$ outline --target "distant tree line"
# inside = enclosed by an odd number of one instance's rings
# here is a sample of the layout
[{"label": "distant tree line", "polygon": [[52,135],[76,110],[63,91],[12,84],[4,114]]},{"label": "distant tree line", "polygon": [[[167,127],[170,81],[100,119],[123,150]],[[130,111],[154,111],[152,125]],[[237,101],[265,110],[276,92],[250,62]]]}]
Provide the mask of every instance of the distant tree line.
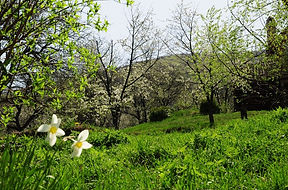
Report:
[{"label": "distant tree line", "polygon": [[[0,82],[0,128],[21,131],[46,119],[45,115],[56,113],[67,117],[67,127],[75,121],[100,126],[119,128],[149,121],[149,115],[153,108],[164,106],[172,110],[188,108],[199,108],[202,102],[208,106],[209,123],[214,124],[214,105],[218,106],[222,112],[240,110],[244,112],[253,109],[270,109],[287,106],[288,79],[287,14],[288,10],[287,1],[260,1],[261,3],[240,0],[230,1],[227,9],[230,13],[230,19],[224,18],[222,11],[211,7],[205,15],[201,15],[195,10],[181,2],[174,11],[166,31],[161,31],[154,25],[151,12],[143,13],[140,6],[131,6],[127,38],[118,42],[108,41],[96,35],[97,31],[106,29],[107,23],[99,18],[97,1],[87,0],[80,1],[16,0],[12,1],[1,1],[0,16],[0,59],[1,63]],[[266,19],[266,24],[260,27],[256,20]],[[87,15],[86,20],[80,15]]]}]

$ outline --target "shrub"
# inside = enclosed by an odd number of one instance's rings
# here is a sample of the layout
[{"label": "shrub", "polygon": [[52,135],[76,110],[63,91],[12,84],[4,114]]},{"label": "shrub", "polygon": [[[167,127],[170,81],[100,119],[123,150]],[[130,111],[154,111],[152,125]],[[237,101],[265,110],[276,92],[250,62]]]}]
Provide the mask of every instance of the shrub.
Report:
[{"label": "shrub", "polygon": [[150,115],[149,118],[151,122],[157,121],[161,121],[167,118],[168,118],[169,108],[162,106],[160,107],[159,107],[151,109]]},{"label": "shrub", "polygon": [[210,110],[212,110],[213,115],[214,114],[218,114],[220,113],[220,109],[218,105],[213,101],[211,105],[208,101],[205,101],[201,103],[200,106],[200,114],[207,115],[208,115]]}]

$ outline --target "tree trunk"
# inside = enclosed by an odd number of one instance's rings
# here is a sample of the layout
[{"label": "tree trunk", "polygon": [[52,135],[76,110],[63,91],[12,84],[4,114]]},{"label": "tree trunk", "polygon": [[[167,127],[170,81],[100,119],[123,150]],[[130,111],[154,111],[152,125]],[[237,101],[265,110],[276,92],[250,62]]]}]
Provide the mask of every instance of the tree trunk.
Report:
[{"label": "tree trunk", "polygon": [[213,112],[211,111],[209,111],[209,118],[210,126],[214,125],[214,119]]},{"label": "tree trunk", "polygon": [[210,107],[209,112],[209,118],[210,126],[214,125],[214,118],[213,114],[215,113],[212,113],[216,110],[213,109],[213,103],[214,93],[212,88],[211,91],[210,97],[208,96],[207,95],[207,100],[209,104],[209,109]]},{"label": "tree trunk", "polygon": [[242,121],[244,119],[248,119],[247,113],[247,109],[246,102],[242,102],[241,105],[240,109],[241,117]]},{"label": "tree trunk", "polygon": [[141,100],[141,104],[142,114],[143,112],[141,122],[144,123],[146,123],[148,121],[147,114],[146,102],[144,97],[142,97]]},{"label": "tree trunk", "polygon": [[147,113],[146,109],[142,112],[144,112],[143,121],[143,123],[147,123],[148,122]]},{"label": "tree trunk", "polygon": [[111,108],[112,122],[114,128],[118,130],[120,129],[120,120],[121,114],[120,107],[118,106]]},{"label": "tree trunk", "polygon": [[22,110],[22,105],[16,105],[17,112],[16,113],[14,119],[15,117],[15,122],[16,126],[15,129],[20,132],[21,131],[25,129],[21,127],[20,119],[20,115]]}]

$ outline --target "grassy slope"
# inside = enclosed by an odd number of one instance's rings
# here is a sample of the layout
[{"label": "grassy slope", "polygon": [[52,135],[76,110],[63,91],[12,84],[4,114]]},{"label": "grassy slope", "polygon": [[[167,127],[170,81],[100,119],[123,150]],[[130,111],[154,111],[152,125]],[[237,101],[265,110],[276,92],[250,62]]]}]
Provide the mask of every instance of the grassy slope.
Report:
[{"label": "grassy slope", "polygon": [[[199,115],[198,111],[191,109],[189,110],[183,110],[173,113],[172,116],[165,120],[160,122],[153,122],[141,124],[133,127],[123,129],[122,131],[128,134],[152,134],[160,132],[164,132],[168,133],[177,131],[184,132],[189,132],[200,129],[209,127],[209,121],[208,116]],[[228,122],[234,120],[240,120],[240,112],[233,112],[235,113],[217,114],[214,115],[215,123],[215,127],[224,125]],[[252,117],[255,115],[259,115],[266,114],[268,111],[248,111],[248,117]]]},{"label": "grassy slope", "polygon": [[[140,125],[123,131],[132,134],[138,134],[138,136],[132,136],[131,144],[133,148],[129,150],[135,153],[136,159],[132,161],[133,165],[144,166],[148,169],[141,171],[148,176],[138,185],[141,189],[150,188],[157,188],[194,189],[287,189],[288,187],[288,120],[288,111],[260,112],[249,112],[250,118],[247,122],[239,119],[239,113],[225,114],[215,115],[216,128],[208,128],[207,118],[194,113],[190,111],[179,112],[167,120],[160,122]],[[156,131],[165,131],[172,128],[180,128],[187,128],[195,130],[191,133],[172,133],[168,134],[160,133],[157,135]],[[125,157],[130,153],[123,155],[123,147],[117,150]],[[256,116],[251,118],[251,114]],[[147,183],[152,186],[147,186]]]},{"label": "grassy slope", "polygon": [[[55,147],[49,147],[43,139],[38,139],[37,148],[36,164],[30,167],[35,167],[40,163],[47,151],[51,154],[56,151],[50,174],[59,180],[53,187],[53,189],[96,189],[288,189],[288,110],[280,110],[267,113],[263,112],[255,117],[250,117],[257,112],[249,112],[250,119],[245,121],[239,120],[239,113],[215,115],[216,126],[212,128],[207,127],[207,117],[201,116],[190,110],[175,113],[171,118],[161,122],[140,125],[120,131],[105,130],[92,132],[87,140],[95,146],[90,149],[84,151],[79,159],[70,159],[70,149],[71,143],[57,143]],[[190,132],[181,128],[186,127],[194,130]],[[40,183],[45,187],[53,182]],[[186,133],[172,131],[179,128]]]}]

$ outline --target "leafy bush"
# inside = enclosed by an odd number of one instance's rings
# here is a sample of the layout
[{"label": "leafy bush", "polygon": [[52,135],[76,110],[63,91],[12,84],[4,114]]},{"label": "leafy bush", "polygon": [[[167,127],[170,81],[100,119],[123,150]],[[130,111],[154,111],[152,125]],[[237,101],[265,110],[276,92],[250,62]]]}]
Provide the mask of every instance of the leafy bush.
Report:
[{"label": "leafy bush", "polygon": [[220,113],[220,109],[218,105],[213,101],[211,105],[208,101],[205,101],[201,103],[200,106],[200,114],[207,115],[208,115],[210,110],[212,110],[213,115],[214,114],[218,114]]},{"label": "leafy bush", "polygon": [[154,122],[155,121],[161,121],[167,118],[168,118],[169,114],[168,116],[169,112],[169,108],[162,106],[160,107],[159,107],[151,109],[150,115],[149,117],[150,121]]}]

